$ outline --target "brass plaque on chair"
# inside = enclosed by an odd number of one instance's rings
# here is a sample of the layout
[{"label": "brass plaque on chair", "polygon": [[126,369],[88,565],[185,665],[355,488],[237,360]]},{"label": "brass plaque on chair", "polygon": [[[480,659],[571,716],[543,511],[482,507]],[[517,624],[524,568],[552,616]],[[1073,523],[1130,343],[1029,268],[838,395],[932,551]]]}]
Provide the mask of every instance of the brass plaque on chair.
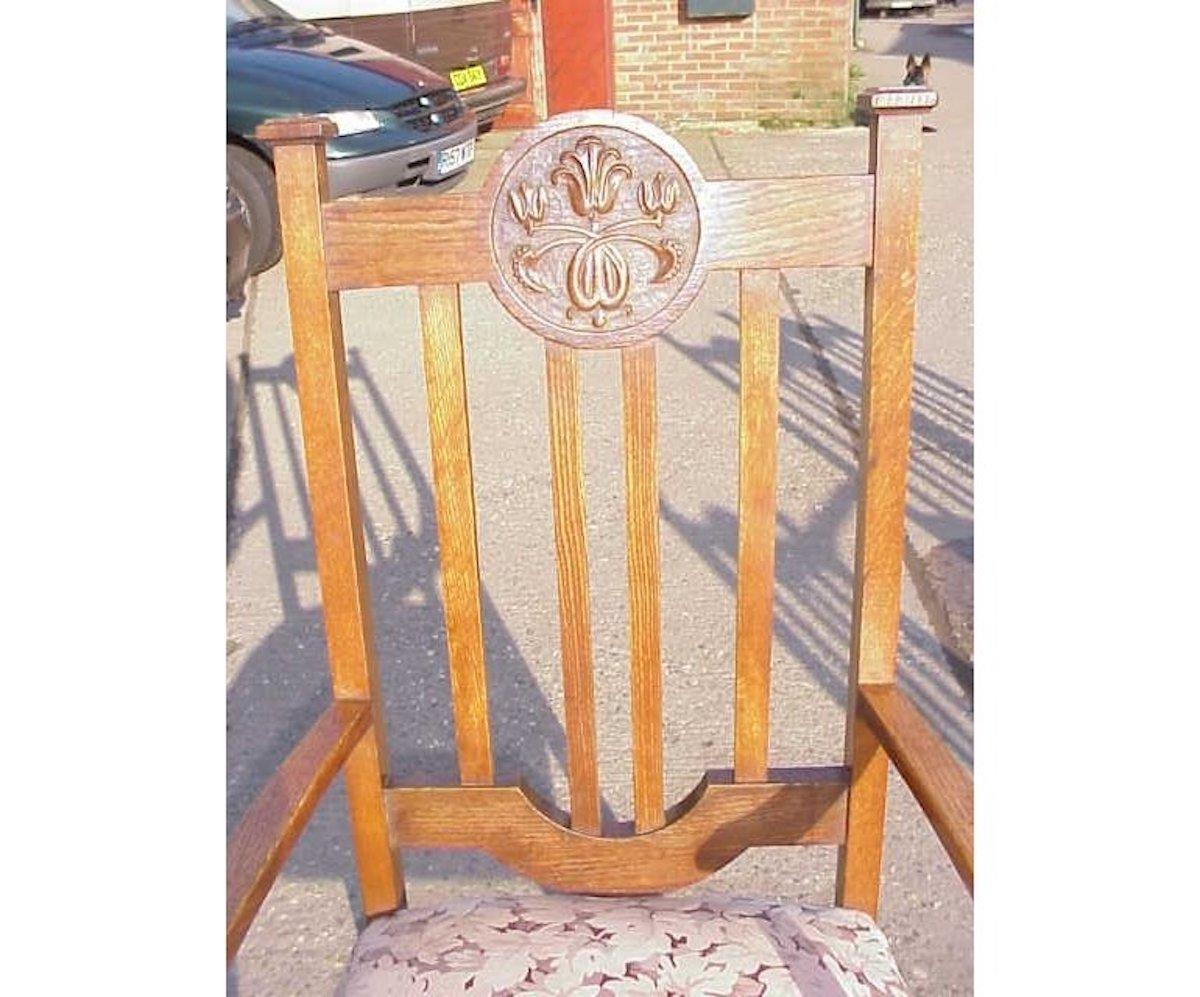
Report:
[{"label": "brass plaque on chair", "polygon": [[704,182],[690,157],[676,141],[645,122],[603,110],[564,115],[522,136],[497,164],[489,186],[492,199],[490,242],[496,273],[491,286],[515,319],[544,336],[573,347],[600,348],[628,345],[660,332],[681,314],[698,290],[703,274],[697,263],[701,234],[698,192]]}]

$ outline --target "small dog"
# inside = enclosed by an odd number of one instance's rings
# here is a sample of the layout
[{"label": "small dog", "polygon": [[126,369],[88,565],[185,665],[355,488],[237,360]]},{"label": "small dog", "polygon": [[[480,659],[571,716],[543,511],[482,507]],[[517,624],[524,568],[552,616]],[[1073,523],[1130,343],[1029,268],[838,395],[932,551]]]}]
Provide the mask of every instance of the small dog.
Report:
[{"label": "small dog", "polygon": [[931,55],[927,52],[919,63],[913,54],[908,55],[906,63],[906,73],[902,86],[928,87],[931,70]]},{"label": "small dog", "polygon": [[[913,54],[909,54],[906,61],[906,74],[903,80],[903,86],[928,87],[931,70],[931,55],[927,52],[919,62]],[[936,128],[925,122],[922,127],[922,131],[928,133],[936,132]]]}]

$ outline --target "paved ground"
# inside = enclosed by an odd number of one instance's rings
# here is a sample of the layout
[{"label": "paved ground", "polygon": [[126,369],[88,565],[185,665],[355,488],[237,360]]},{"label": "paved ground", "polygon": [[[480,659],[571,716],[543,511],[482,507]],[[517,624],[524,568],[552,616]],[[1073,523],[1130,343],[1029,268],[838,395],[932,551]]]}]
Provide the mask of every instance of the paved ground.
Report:
[{"label": "paved ground", "polygon": [[[905,53],[931,51],[942,102],[927,138],[917,346],[908,571],[905,583],[901,675],[905,687],[968,765],[973,757],[969,670],[947,649],[937,585],[955,574],[936,551],[961,549],[972,533],[971,212],[971,39],[943,13],[936,20],[866,21],[867,51],[855,54],[869,84],[899,82]],[[231,427],[236,444],[228,570],[228,815],[232,827],[266,776],[328,700],[324,644],[302,478],[299,427],[281,268],[256,280],[244,320],[229,324]],[[788,272],[783,348],[777,613],[771,755],[775,764],[826,762],[840,757],[852,572],[854,426],[858,409],[862,274]],[[502,775],[524,774],[536,788],[565,803],[564,751],[540,340],[511,322],[483,287],[469,287],[465,307],[493,729]],[[737,365],[735,277],[712,277],[689,314],[664,338],[660,366],[668,796],[683,796],[706,767],[726,766],[730,760]],[[407,290],[351,293],[343,297],[379,649],[395,778],[453,779],[454,765],[415,299]],[[263,909],[229,976],[230,994],[331,994],[356,932],[356,890],[340,781],[319,809]],[[615,357],[594,356],[584,362],[585,448],[603,792],[610,813],[630,816],[625,585],[618,376]],[[916,994],[970,994],[972,904],[904,786],[892,780],[882,921]],[[865,133],[846,131],[681,136],[707,176],[865,169]],[[753,850],[712,878],[711,888],[825,902],[832,898],[834,850]],[[412,903],[484,889],[532,889],[478,855],[414,852],[405,855]],[[496,155],[498,138],[483,142],[483,160]]]}]

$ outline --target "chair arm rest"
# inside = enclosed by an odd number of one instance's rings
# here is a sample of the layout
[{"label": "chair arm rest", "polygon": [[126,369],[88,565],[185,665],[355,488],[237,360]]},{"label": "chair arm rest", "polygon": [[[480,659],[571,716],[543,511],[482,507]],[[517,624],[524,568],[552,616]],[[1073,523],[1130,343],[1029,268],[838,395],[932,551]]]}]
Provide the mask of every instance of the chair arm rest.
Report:
[{"label": "chair arm rest", "polygon": [[973,782],[907,696],[893,684],[859,686],[858,701],[862,716],[917,799],[967,888],[973,893]]},{"label": "chair arm rest", "polygon": [[322,795],[371,724],[370,705],[366,702],[336,700],[325,710],[256,797],[227,844],[227,960],[232,960],[261,904]]}]

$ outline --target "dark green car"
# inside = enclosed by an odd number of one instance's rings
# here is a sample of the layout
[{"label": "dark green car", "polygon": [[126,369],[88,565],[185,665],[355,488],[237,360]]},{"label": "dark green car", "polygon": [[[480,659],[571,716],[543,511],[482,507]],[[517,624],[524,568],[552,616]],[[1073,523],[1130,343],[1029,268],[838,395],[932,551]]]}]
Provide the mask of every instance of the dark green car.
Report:
[{"label": "dark green car", "polygon": [[271,117],[320,114],[334,120],[340,134],[326,143],[331,196],[383,189],[402,190],[443,187],[462,177],[474,156],[477,119],[445,79],[423,67],[369,45],[299,21],[265,0],[227,0],[227,185],[245,207],[250,226],[249,272],[257,274],[277,262],[282,252],[270,149],[254,138],[255,127]]}]

